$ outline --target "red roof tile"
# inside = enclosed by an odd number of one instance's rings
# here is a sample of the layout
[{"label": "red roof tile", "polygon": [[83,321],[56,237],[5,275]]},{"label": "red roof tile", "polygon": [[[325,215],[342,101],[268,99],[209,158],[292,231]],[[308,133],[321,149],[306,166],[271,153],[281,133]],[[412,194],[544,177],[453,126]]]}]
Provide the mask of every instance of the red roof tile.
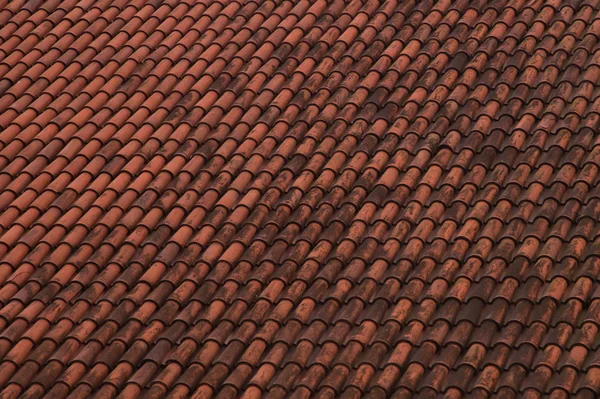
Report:
[{"label": "red roof tile", "polygon": [[600,0],[385,0],[258,0],[211,1],[207,0],[0,0],[0,398],[171,397],[314,398],[502,397],[599,397],[600,387]]}]

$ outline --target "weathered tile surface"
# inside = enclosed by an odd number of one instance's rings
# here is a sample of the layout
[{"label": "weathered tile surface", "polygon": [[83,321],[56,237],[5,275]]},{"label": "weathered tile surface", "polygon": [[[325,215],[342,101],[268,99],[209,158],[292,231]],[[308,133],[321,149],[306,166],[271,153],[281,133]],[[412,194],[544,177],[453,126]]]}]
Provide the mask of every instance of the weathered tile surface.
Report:
[{"label": "weathered tile surface", "polygon": [[600,391],[600,0],[556,0],[367,0],[235,0],[0,0],[0,398],[234,398],[428,398],[599,397]]}]

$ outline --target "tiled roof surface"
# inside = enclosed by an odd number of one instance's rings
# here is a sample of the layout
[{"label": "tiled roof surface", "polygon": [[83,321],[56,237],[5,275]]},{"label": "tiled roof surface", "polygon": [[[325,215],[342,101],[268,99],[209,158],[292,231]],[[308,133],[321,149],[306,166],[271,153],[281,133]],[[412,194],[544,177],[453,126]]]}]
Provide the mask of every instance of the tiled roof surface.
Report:
[{"label": "tiled roof surface", "polygon": [[600,393],[600,1],[506,1],[426,0],[348,1],[0,0],[0,398],[53,398],[166,398],[301,398],[462,397],[597,397]]}]

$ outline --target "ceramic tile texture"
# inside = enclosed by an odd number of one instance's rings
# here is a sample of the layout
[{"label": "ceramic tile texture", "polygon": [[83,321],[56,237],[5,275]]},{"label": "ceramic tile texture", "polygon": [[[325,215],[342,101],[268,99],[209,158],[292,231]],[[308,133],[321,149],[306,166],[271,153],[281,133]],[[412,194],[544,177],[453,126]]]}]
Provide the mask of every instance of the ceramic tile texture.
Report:
[{"label": "ceramic tile texture", "polygon": [[407,398],[411,397],[538,398],[599,397],[600,385],[600,0],[401,0],[266,0],[262,1],[184,0],[0,0],[0,398]]}]

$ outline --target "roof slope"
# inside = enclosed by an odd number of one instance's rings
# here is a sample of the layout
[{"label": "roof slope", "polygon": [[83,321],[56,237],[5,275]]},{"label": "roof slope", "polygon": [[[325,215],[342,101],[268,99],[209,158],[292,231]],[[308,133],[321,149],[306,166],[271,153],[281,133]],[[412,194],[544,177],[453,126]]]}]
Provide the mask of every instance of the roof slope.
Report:
[{"label": "roof slope", "polygon": [[600,1],[451,0],[285,1],[0,0],[0,398],[168,397],[372,398],[446,395],[450,397],[597,397],[600,393],[600,130]]}]

